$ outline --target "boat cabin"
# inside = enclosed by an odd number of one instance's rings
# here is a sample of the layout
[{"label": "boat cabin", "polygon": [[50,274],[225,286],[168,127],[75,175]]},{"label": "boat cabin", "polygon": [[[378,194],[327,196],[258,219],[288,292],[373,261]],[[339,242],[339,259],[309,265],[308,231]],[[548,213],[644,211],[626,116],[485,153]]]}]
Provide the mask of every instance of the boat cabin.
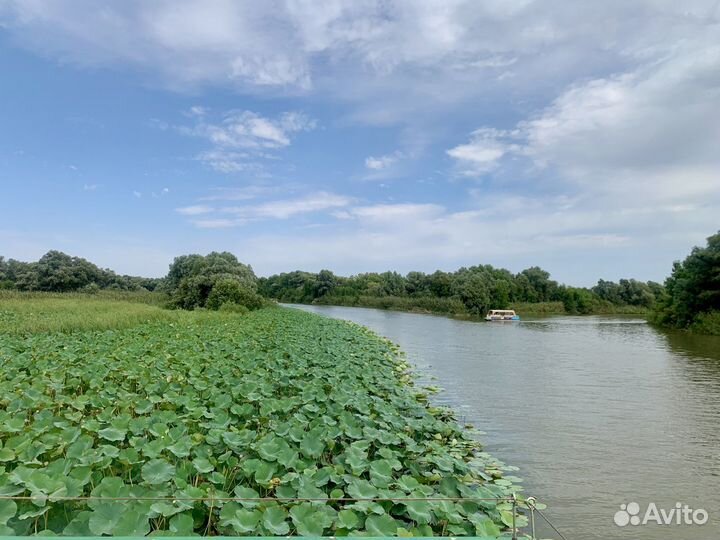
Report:
[{"label": "boat cabin", "polygon": [[510,321],[519,320],[520,318],[515,312],[514,310],[490,310],[484,319],[487,321]]}]

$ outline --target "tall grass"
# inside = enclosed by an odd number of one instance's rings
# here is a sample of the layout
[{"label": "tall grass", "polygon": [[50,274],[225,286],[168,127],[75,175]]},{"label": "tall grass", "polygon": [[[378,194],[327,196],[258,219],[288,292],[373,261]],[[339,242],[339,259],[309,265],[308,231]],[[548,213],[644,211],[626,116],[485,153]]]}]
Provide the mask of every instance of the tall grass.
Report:
[{"label": "tall grass", "polygon": [[108,295],[26,293],[0,291],[0,333],[20,334],[33,333],[116,329],[129,327],[153,321],[177,319],[181,314],[142,301],[139,295],[120,294],[114,299]]},{"label": "tall grass", "polygon": [[169,298],[167,294],[159,292],[144,291],[131,291],[104,289],[96,292],[63,292],[23,291],[0,289],[0,301],[16,299],[18,300],[39,299],[98,299],[150,304],[151,305],[164,306],[167,302]]}]

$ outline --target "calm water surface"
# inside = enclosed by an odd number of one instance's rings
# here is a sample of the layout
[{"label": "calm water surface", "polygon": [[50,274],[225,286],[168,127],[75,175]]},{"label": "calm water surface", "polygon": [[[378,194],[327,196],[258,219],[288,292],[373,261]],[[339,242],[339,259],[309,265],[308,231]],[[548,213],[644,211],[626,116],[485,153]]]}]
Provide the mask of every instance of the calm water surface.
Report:
[{"label": "calm water surface", "polygon": [[[460,418],[483,430],[486,449],[498,458],[521,469],[518,475],[524,478],[525,492],[548,504],[548,516],[569,539],[603,539],[610,538],[704,540],[720,538],[720,339],[663,333],[637,319],[604,317],[554,317],[510,323],[479,323],[432,316],[345,307],[297,306],[317,313],[360,323],[399,344],[424,381],[433,377],[444,390],[437,400],[456,409]],[[651,502],[670,511],[677,501],[706,510],[710,516],[707,525],[663,525],[616,526],[612,518],[622,503],[639,502],[642,514]],[[546,537],[554,537],[548,529],[541,530]]]}]

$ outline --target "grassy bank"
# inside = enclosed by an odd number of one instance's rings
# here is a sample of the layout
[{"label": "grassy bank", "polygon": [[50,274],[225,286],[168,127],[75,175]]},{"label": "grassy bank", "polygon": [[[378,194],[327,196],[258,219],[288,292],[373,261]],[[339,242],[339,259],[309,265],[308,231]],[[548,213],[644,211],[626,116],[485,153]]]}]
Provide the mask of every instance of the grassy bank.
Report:
[{"label": "grassy bank", "polygon": [[145,323],[170,320],[178,315],[157,306],[157,297],[150,293],[106,293],[94,295],[66,293],[24,293],[5,291],[0,291],[0,333],[20,334],[46,332],[68,332],[90,330],[101,330],[125,328]]},{"label": "grassy bank", "polygon": [[392,296],[375,297],[371,296],[350,296],[332,297],[328,296],[316,299],[313,303],[321,305],[335,305],[353,307],[362,307],[400,311],[442,314],[447,315],[468,315],[467,309],[459,299],[424,297],[416,298]]},{"label": "grassy bank", "polygon": [[[498,536],[511,522],[510,503],[475,499],[506,496],[518,489],[512,476],[503,478],[503,466],[480,450],[447,410],[428,406],[426,396],[414,389],[405,363],[393,345],[359,326],[289,309],[268,309],[248,314],[166,312],[166,317],[105,331],[106,319],[91,300],[66,299],[66,313],[46,297],[30,308],[5,299],[3,311],[15,319],[0,332],[0,494],[29,497],[33,500],[0,501],[0,535],[50,534],[79,535],[213,534],[286,535],[457,535]],[[87,324],[71,333],[38,330],[27,321],[39,307],[61,319],[80,308]],[[119,502],[91,500],[65,501],[62,497],[132,498]],[[110,306],[114,315],[127,311],[130,302]],[[459,501],[431,500],[446,497]]]}]

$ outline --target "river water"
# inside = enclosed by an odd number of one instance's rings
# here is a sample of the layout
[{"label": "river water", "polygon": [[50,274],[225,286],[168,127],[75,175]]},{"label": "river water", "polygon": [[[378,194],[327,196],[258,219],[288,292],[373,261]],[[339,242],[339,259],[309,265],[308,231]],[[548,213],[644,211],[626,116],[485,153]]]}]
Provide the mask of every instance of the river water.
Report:
[{"label": "river water", "polygon": [[[327,316],[350,320],[366,326],[400,345],[422,380],[444,388],[435,401],[455,408],[459,418],[482,430],[485,449],[503,461],[519,467],[525,492],[548,505],[546,514],[568,539],[605,539],[609,538],[703,540],[720,539],[720,339],[661,332],[639,319],[611,317],[552,317],[524,320],[517,323],[491,323],[462,321],[444,317],[355,308],[320,306],[294,306]],[[651,519],[646,524],[618,526],[613,519],[623,504],[638,502],[641,520],[653,503],[658,511],[672,512],[678,502],[708,512],[707,524],[658,524]],[[538,527],[545,538],[560,538],[546,527]],[[703,521],[702,512],[695,512],[696,519]]]}]

